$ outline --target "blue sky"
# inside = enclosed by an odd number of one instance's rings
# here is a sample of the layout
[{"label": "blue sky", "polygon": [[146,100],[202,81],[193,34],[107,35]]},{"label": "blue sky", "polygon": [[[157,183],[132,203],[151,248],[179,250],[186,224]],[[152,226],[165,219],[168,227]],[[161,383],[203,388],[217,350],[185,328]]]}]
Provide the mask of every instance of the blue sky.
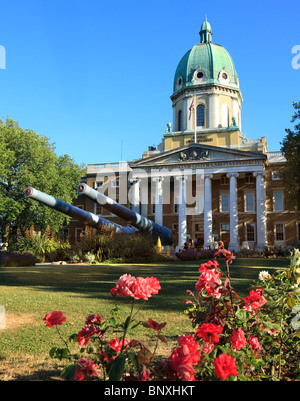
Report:
[{"label": "blue sky", "polygon": [[250,139],[256,139],[266,135],[269,151],[279,150],[286,128],[293,127],[290,122],[293,112],[292,101],[300,101],[300,69],[292,69],[292,48],[300,44],[299,1],[243,1],[185,2],[177,0],[126,1],[78,0],[54,0],[50,1],[34,0],[1,0],[0,44],[6,50],[6,69],[0,69],[1,94],[0,101],[0,117],[4,119],[8,116],[17,121],[24,129],[28,128],[47,136],[51,143],[55,143],[57,155],[68,153],[77,163],[97,163],[114,161],[125,160],[138,159],[149,146],[157,145],[162,139],[167,123],[172,121],[171,95],[175,70],[182,56],[199,41],[199,31],[206,14],[213,30],[213,42],[224,46],[232,56],[240,81],[240,85],[244,101],[242,105],[242,131]]}]

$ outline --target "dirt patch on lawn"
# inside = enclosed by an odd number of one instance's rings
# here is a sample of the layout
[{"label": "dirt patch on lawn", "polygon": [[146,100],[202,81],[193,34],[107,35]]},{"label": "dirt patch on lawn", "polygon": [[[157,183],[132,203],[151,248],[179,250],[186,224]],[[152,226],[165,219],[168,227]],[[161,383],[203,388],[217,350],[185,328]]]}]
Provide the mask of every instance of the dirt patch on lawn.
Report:
[{"label": "dirt patch on lawn", "polygon": [[34,325],[36,324],[36,320],[33,314],[19,314],[11,312],[6,312],[5,317],[5,328],[8,329],[12,329],[21,327],[21,326],[29,324]]},{"label": "dirt patch on lawn", "polygon": [[59,366],[51,361],[44,358],[37,358],[37,356],[30,356],[14,355],[16,356],[3,360],[0,359],[0,381],[61,381],[60,373],[64,366]]}]

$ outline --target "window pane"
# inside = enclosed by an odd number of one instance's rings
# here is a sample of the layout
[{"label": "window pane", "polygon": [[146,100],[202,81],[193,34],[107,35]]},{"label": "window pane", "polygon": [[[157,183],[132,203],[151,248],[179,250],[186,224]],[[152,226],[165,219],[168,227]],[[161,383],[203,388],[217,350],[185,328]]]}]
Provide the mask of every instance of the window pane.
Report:
[{"label": "window pane", "polygon": [[247,193],[245,197],[245,202],[246,212],[254,212],[254,194],[252,193]]},{"label": "window pane", "polygon": [[254,242],[255,240],[255,228],[254,224],[247,224],[246,227],[246,240],[250,242]]},{"label": "window pane", "polygon": [[229,212],[229,195],[227,194],[221,194],[221,211],[224,212]]},{"label": "window pane", "polygon": [[276,224],[275,228],[276,234],[276,241],[284,241],[284,225],[282,224]]},{"label": "window pane", "polygon": [[204,126],[204,107],[203,105],[199,105],[197,108],[197,126]]},{"label": "window pane", "polygon": [[182,112],[181,109],[178,113],[178,131],[182,131]]},{"label": "window pane", "polygon": [[230,229],[230,224],[221,224],[221,230],[224,231],[229,231]]},{"label": "window pane", "polygon": [[279,193],[274,193],[274,210],[277,211],[283,211],[283,196],[282,192],[277,192]]}]

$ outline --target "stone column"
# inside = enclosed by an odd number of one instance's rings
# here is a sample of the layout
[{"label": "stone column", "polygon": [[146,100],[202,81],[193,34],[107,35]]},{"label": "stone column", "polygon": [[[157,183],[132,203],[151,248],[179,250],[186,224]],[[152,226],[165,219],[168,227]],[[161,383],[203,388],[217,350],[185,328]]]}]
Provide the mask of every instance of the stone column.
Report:
[{"label": "stone column", "polygon": [[210,174],[205,174],[204,177],[204,247],[212,246],[213,239],[212,236],[212,202],[211,181],[214,175]]},{"label": "stone column", "polygon": [[141,176],[140,189],[140,193],[141,211],[141,215],[145,217],[149,216],[148,215],[148,202],[149,204],[148,195],[148,176],[142,177]]},{"label": "stone column", "polygon": [[187,239],[187,225],[186,204],[186,187],[185,182],[186,178],[184,177],[176,177],[176,178],[179,182],[178,213],[178,245],[176,250],[181,249],[182,249]]},{"label": "stone column", "polygon": [[265,246],[267,246],[267,235],[266,212],[266,202],[265,185],[265,181],[264,177],[266,172],[254,172],[253,175],[256,179],[256,204],[257,226],[257,250],[262,252]]},{"label": "stone column", "polygon": [[219,124],[219,95],[213,93],[209,95],[209,105],[208,103],[209,111],[208,109],[209,115],[209,123],[208,127],[211,128],[217,128]]},{"label": "stone column", "polygon": [[137,178],[135,178],[130,180],[131,184],[131,197],[130,202],[132,206],[132,210],[136,213],[140,214],[140,180]]},{"label": "stone column", "polygon": [[240,249],[238,234],[238,220],[237,197],[237,177],[240,175],[237,173],[230,173],[226,176],[231,179],[230,180],[230,201],[229,199],[230,205],[230,237],[229,250],[239,251]]},{"label": "stone column", "polygon": [[152,179],[156,182],[155,191],[155,223],[160,224],[158,225],[163,225],[163,209],[162,190],[162,184],[163,178],[161,177],[156,177]]}]

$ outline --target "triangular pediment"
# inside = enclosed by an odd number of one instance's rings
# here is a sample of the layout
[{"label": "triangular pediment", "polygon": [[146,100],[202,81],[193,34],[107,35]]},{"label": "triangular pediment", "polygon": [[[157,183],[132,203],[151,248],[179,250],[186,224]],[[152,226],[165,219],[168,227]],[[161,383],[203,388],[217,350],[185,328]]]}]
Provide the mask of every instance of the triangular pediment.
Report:
[{"label": "triangular pediment", "polygon": [[136,161],[134,165],[139,167],[158,164],[159,165],[163,164],[187,163],[191,164],[196,163],[224,161],[243,160],[264,160],[268,157],[261,153],[257,152],[245,151],[220,147],[198,144],[190,144],[190,145],[167,151],[142,159]]}]

